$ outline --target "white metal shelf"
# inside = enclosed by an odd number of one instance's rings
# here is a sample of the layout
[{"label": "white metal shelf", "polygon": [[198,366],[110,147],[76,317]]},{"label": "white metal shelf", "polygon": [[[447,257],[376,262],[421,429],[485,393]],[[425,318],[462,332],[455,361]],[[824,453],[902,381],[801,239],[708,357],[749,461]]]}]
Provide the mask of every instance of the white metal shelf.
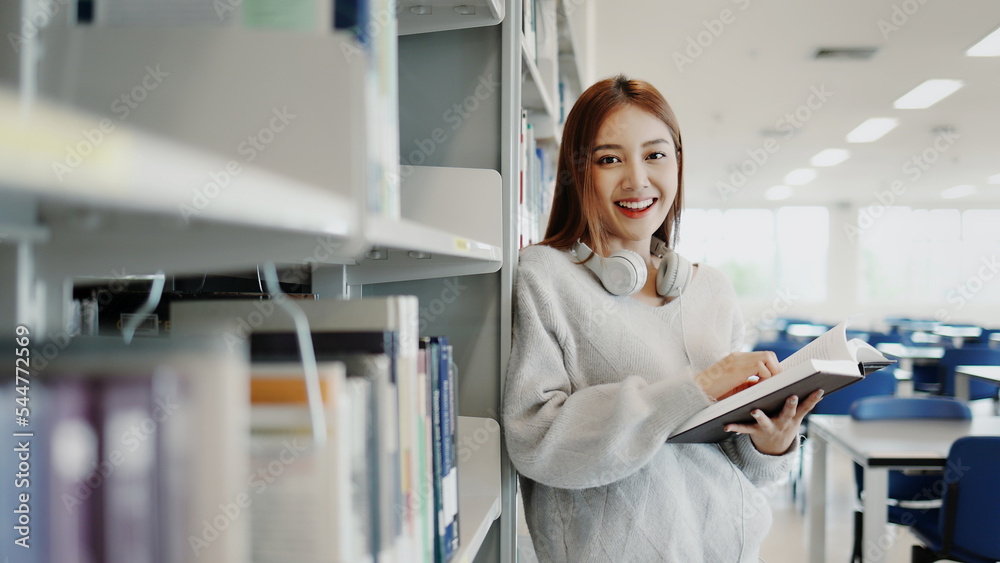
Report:
[{"label": "white metal shelf", "polygon": [[[129,267],[131,273],[146,273],[162,269],[176,274],[244,267],[269,260],[279,262],[357,263],[351,277],[361,283],[493,272],[501,266],[499,205],[501,177],[493,170],[414,167],[405,179],[404,219],[373,216],[362,219],[362,205],[332,191],[120,125],[72,168],[64,164],[68,150],[101,120],[78,111],[40,102],[22,117],[16,93],[0,89],[0,138],[13,140],[2,152],[11,165],[2,167],[0,196],[32,201],[28,209],[39,214],[10,236],[39,242],[39,256],[48,260],[49,272],[102,277]],[[384,250],[390,260],[371,260],[364,255],[372,246]]]},{"label": "white metal shelf", "polygon": [[3,158],[10,165],[0,166],[0,192],[34,199],[40,204],[55,202],[89,208],[168,215],[183,223],[213,221],[264,228],[347,237],[358,230],[358,213],[348,198],[322,186],[312,185],[147,133],[120,123],[105,125],[111,121],[45,102],[35,102],[30,110],[22,111],[16,92],[0,88],[0,135]]},{"label": "white metal shelf", "polygon": [[459,522],[460,544],[454,559],[454,563],[466,563],[472,561],[479,550],[492,524],[501,514],[501,487],[500,426],[493,418],[460,417],[458,419],[458,440]]},{"label": "white metal shelf", "polygon": [[368,218],[365,227],[365,238],[371,249],[348,269],[348,283],[352,285],[401,281],[497,272],[502,264],[502,247],[474,240],[406,219],[395,220],[374,216]]},{"label": "white metal shelf", "polygon": [[443,31],[495,25],[501,23],[505,16],[505,7],[502,0],[400,0],[397,12],[398,35],[403,35]]},{"label": "white metal shelf", "polygon": [[357,264],[348,269],[348,283],[354,285],[496,272],[502,265],[502,223],[498,211],[501,206],[502,179],[496,170],[440,167],[406,167],[400,186],[402,218],[398,220],[377,216],[368,216],[363,227],[363,235],[367,248],[374,249],[360,257]]}]

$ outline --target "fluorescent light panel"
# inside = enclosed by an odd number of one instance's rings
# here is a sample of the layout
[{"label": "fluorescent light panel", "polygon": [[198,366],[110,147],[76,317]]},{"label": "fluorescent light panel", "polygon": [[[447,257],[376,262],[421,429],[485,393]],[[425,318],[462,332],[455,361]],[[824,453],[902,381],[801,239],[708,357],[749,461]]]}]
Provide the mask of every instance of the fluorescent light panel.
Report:
[{"label": "fluorescent light panel", "polygon": [[774,185],[765,192],[765,198],[772,201],[788,199],[793,193],[792,188],[786,185]]},{"label": "fluorescent light panel", "polygon": [[968,196],[977,193],[977,188],[973,185],[959,185],[946,189],[941,192],[941,197],[944,199],[956,199]]},{"label": "fluorescent light panel", "polygon": [[1000,56],[1000,26],[983,39],[967,50],[965,56],[980,57]]},{"label": "fluorescent light panel", "polygon": [[872,142],[880,138],[893,129],[898,125],[898,120],[894,118],[870,118],[858,126],[847,135],[846,140],[853,143]]},{"label": "fluorescent light panel", "polygon": [[894,103],[894,107],[898,109],[923,109],[931,106],[960,89],[963,85],[962,80],[940,79],[932,79],[926,81],[898,99]]},{"label": "fluorescent light panel", "polygon": [[818,153],[811,158],[810,163],[813,166],[823,167],[830,166],[834,166],[841,163],[851,156],[848,151],[844,149],[835,149],[827,149]]},{"label": "fluorescent light panel", "polygon": [[817,176],[816,171],[810,168],[800,168],[792,171],[787,174],[784,179],[786,184],[793,185],[803,185],[812,181]]}]

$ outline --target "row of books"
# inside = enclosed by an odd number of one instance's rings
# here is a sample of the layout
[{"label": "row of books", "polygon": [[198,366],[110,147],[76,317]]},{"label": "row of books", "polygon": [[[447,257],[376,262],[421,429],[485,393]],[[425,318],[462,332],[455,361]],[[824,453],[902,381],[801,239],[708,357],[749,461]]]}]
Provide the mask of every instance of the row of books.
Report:
[{"label": "row of books", "polygon": [[[446,337],[418,337],[418,300],[411,296],[395,296],[360,300],[295,301],[308,318],[316,361],[323,366],[328,397],[324,402],[330,439],[325,447],[341,454],[326,459],[348,460],[334,482],[351,483],[351,496],[327,487],[328,499],[313,498],[315,511],[338,507],[330,517],[338,520],[338,551],[350,561],[446,563],[458,548],[458,478],[455,460],[456,379],[452,350]],[[304,443],[310,443],[304,422],[308,419],[300,351],[292,320],[274,302],[229,300],[202,302],[177,302],[170,311],[173,330],[179,333],[217,333],[245,336],[249,324],[253,393],[251,419],[255,421],[251,439],[262,462],[273,456],[275,434],[298,432]],[[272,532],[287,528],[289,521],[277,510],[254,520],[254,553],[268,552],[283,561],[291,535]],[[279,373],[284,373],[285,387],[296,389],[294,405],[284,405],[288,418],[283,422],[274,402],[282,395]],[[315,536],[329,545],[333,532]],[[286,502],[289,497],[273,490],[278,502]],[[258,526],[273,533],[257,535]]]},{"label": "row of books", "polygon": [[[12,452],[18,440],[31,442],[30,481],[20,488],[12,480],[0,486],[2,506],[17,507],[20,494],[28,494],[29,516],[4,510],[0,518],[6,545],[14,545],[20,520],[32,549],[22,551],[30,562],[158,561],[447,563],[458,548],[458,478],[455,430],[457,375],[447,337],[417,337],[417,298],[400,296],[365,300],[296,302],[308,317],[317,367],[324,442],[317,438],[314,411],[310,411],[299,342],[292,321],[274,299],[176,302],[171,306],[172,336],[134,340],[128,347],[116,337],[77,337],[30,380],[30,424],[20,428],[4,420],[3,450]],[[5,378],[0,386],[0,401],[13,404],[14,382]],[[0,460],[5,475],[18,473],[18,457],[5,455]]]},{"label": "row of books", "polygon": [[520,249],[543,240],[548,221],[555,185],[555,164],[556,152],[554,148],[540,146],[535,139],[534,130],[529,120],[528,112],[523,110],[521,118],[519,187],[518,226]]},{"label": "row of books", "polygon": [[[40,372],[34,371],[19,381],[9,375],[0,381],[0,402],[5,405],[25,404],[18,417],[6,416],[0,419],[0,469],[7,477],[0,486],[0,536],[12,561],[38,563],[249,561],[241,516],[245,511],[242,486],[247,474],[245,441],[246,427],[245,354],[218,341],[187,342],[146,339],[126,348],[121,339],[80,337],[69,343]],[[30,348],[29,358],[36,355],[38,348]]]}]

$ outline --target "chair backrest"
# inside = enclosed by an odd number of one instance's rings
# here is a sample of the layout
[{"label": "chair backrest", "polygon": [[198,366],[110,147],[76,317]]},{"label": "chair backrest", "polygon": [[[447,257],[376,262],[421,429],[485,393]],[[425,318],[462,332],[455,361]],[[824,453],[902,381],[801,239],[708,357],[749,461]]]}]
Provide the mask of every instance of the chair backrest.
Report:
[{"label": "chair backrest", "polygon": [[863,398],[854,403],[850,410],[851,417],[857,420],[919,419],[972,419],[972,414],[970,408],[965,402],[948,397],[886,397],[878,396]]},{"label": "chair backrest", "polygon": [[853,403],[865,397],[876,396],[891,396],[895,394],[897,381],[891,368],[883,368],[868,375],[863,379],[826,396],[814,407],[810,414],[848,414]]},{"label": "chair backrest", "polygon": [[[955,522],[952,530],[952,551],[956,553],[969,552],[989,561],[1000,560],[1000,481],[997,477],[997,469],[1000,465],[1000,436],[977,436],[958,439],[951,447],[944,476],[946,482],[949,486],[944,493],[942,506],[947,507],[950,502],[954,503]],[[948,514],[943,507],[940,518],[942,533],[947,533],[945,525]]]},{"label": "chair backrest", "polygon": [[[981,347],[947,348],[939,363],[940,375],[943,385],[942,394],[949,396],[954,396],[955,390],[955,368],[960,365],[1000,365],[1000,349],[993,349]],[[977,399],[997,396],[998,387],[985,382],[972,380],[969,385],[970,399]]]}]

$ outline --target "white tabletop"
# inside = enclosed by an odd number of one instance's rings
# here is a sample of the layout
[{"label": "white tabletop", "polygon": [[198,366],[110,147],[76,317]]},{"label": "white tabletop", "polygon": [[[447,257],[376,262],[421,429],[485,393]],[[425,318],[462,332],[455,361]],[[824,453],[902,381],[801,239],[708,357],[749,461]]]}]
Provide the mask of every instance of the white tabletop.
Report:
[{"label": "white tabletop", "polygon": [[933,332],[938,335],[951,338],[957,337],[966,338],[975,338],[981,336],[982,332],[982,328],[973,326],[958,326],[942,325],[934,329]]},{"label": "white tabletop", "polygon": [[837,445],[861,465],[900,468],[910,468],[943,466],[952,443],[960,437],[1000,435],[1000,417],[976,417],[971,420],[909,420],[857,421],[846,415],[811,415],[809,419],[809,436],[820,435],[829,443]]},{"label": "white tabletop", "polygon": [[898,343],[880,343],[876,347],[880,352],[900,358],[909,359],[940,359],[944,354],[944,347],[938,346],[908,346]]}]

